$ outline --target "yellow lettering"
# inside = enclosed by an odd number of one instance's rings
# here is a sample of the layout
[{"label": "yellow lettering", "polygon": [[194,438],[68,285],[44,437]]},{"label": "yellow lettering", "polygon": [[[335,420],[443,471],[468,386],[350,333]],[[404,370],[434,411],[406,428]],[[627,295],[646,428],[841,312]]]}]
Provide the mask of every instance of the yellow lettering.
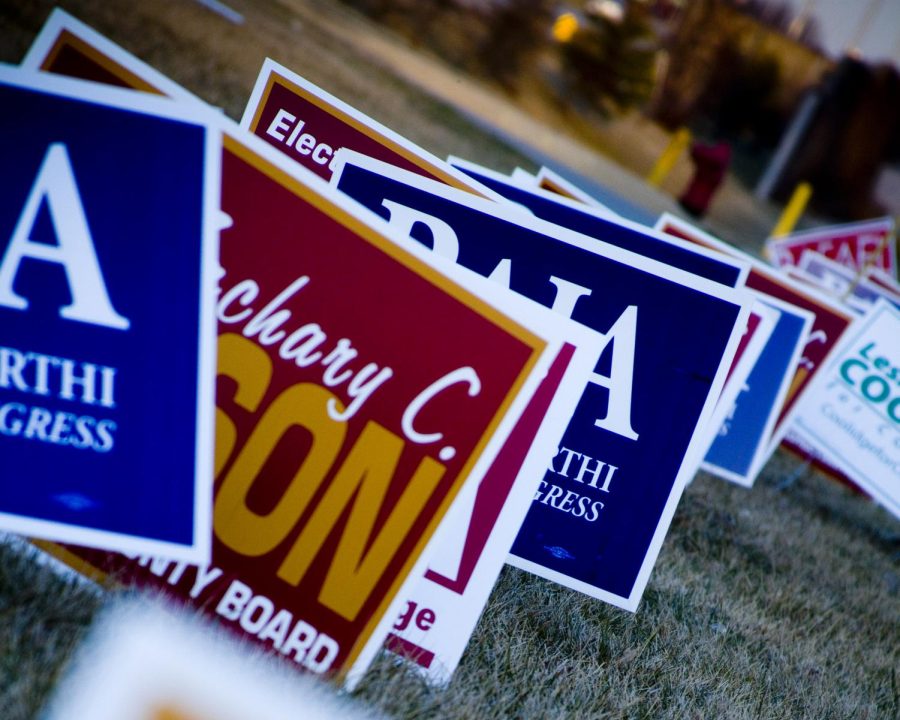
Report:
[{"label": "yellow lettering", "polygon": [[403,440],[376,423],[370,421],[349,453],[313,514],[278,570],[278,576],[294,586],[298,584],[349,504],[354,503],[319,596],[321,602],[343,617],[353,621],[444,474],[444,467],[430,458],[423,459],[376,537],[370,542],[373,529],[403,450]]},{"label": "yellow lettering", "polygon": [[[405,446],[401,438],[371,420],[364,428],[276,572],[283,581],[298,585],[348,507],[350,511],[318,597],[319,601],[349,621],[355,619],[443,477],[445,468],[432,458],[423,458],[377,533],[373,533]],[[346,439],[346,423],[331,420],[326,403],[337,398],[325,388],[309,383],[298,383],[283,391],[265,410],[221,482],[214,505],[214,531],[218,539],[234,551],[248,557],[259,557],[272,551],[289,536],[323,484]],[[268,388],[273,372],[272,362],[263,349],[240,335],[229,333],[219,337],[219,373],[237,381],[233,402],[249,412],[256,412]],[[249,508],[248,497],[273,452],[287,432],[296,426],[311,434],[311,444],[290,481],[271,509],[262,512]],[[216,444],[216,476],[224,471],[238,442],[236,425],[221,409],[217,409]]]},{"label": "yellow lettering", "polygon": [[[217,373],[235,379],[237,385],[234,396],[234,401],[249,412],[254,412],[258,407],[268,387],[272,374],[272,363],[264,350],[242,336],[234,333],[225,333],[218,338],[218,361]],[[237,433],[234,423],[221,409],[216,408],[215,474],[217,478],[230,457],[235,445]]]},{"label": "yellow lettering", "polygon": [[[326,403],[335,396],[321,387],[308,383],[300,383],[285,390],[272,402],[258,423],[223,481],[216,498],[214,510],[214,527],[216,536],[231,549],[246,556],[254,557],[263,555],[275,548],[293,529],[332,465],[344,441],[347,426],[328,417]],[[312,433],[312,442],[309,450],[280,499],[268,513],[260,514],[247,507],[247,496],[269,457],[284,434],[296,425]]]}]

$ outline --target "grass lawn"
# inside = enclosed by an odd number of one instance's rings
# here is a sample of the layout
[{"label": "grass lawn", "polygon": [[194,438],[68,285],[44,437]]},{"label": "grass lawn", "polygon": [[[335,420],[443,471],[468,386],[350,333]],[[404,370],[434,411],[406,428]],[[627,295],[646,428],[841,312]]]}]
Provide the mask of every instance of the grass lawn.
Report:
[{"label": "grass lawn", "polygon": [[[505,569],[453,682],[444,691],[427,687],[404,666],[382,656],[356,693],[359,702],[400,718],[900,718],[900,524],[880,508],[779,451],[749,492],[701,473],[686,490],[638,613],[630,614],[512,568]],[[232,26],[188,0],[129,3],[122,0],[82,0],[61,3],[71,12],[237,119],[265,55],[276,59],[439,155],[454,153],[503,170],[534,166],[514,151],[355,52],[352,34],[366,26],[354,24],[340,37],[340,16],[328,2],[277,0],[230,3],[247,16],[244,26]],[[18,548],[0,544],[0,719],[34,718],[65,662],[108,597],[61,577]],[[0,0],[0,61],[18,63],[52,6],[46,1]]]}]

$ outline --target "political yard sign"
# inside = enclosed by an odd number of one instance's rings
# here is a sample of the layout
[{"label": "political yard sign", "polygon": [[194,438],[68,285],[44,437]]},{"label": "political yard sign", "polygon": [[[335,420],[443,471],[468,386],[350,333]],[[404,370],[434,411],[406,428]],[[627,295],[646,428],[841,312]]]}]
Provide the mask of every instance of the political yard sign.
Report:
[{"label": "political yard sign", "polygon": [[267,57],[260,72],[241,121],[241,127],[248,130],[310,171],[326,179],[331,177],[335,153],[342,148],[350,149],[464,190],[485,196],[493,196],[488,190],[422,148]]},{"label": "political yard sign", "polygon": [[333,720],[374,720],[374,716],[348,698],[340,698],[330,687],[281,672],[269,662],[260,662],[246,646],[213,631],[201,620],[142,599],[115,603],[99,614],[88,635],[70,662],[40,716],[46,720],[233,720],[260,718],[267,720]]},{"label": "political yard sign", "polygon": [[[432,681],[448,682],[482,610],[521,523],[540,476],[544,474],[546,459],[554,454],[584,386],[598,360],[602,338],[576,322],[553,316],[551,324],[564,331],[571,351],[569,359],[559,358],[495,463],[475,493],[469,493],[442,532],[425,578],[414,588],[387,644],[392,650],[413,658]],[[471,178],[287,69],[267,59],[245,112],[241,125],[297,163],[326,178],[334,169],[337,152],[353,148],[422,176],[483,196],[500,198]],[[547,311],[533,306],[532,315]]]},{"label": "political yard sign", "polygon": [[787,433],[795,406],[823,362],[853,319],[853,313],[815,288],[793,280],[785,274],[751,257],[747,254],[671,214],[663,212],[655,226],[658,230],[748,261],[751,267],[746,284],[748,288],[813,314],[813,319],[800,360],[795,369],[770,439],[770,449],[774,450]]},{"label": "political yard sign", "polygon": [[900,518],[900,310],[883,300],[878,300],[868,313],[853,323],[800,404],[794,422],[796,427],[828,464],[833,465],[868,492],[895,516]]},{"label": "political yard sign", "polygon": [[[521,298],[437,258],[413,242],[388,240],[389,227],[268,146],[223,118],[222,208],[230,224],[223,231],[218,303],[219,337],[213,564],[196,568],[164,557],[107,555],[76,548],[55,548],[57,555],[89,572],[111,572],[128,582],[155,586],[198,607],[297,666],[313,673],[343,674],[350,687],[358,681],[404,607],[410,584],[424,574],[426,550],[457,495],[484,477],[562,345],[562,332]],[[66,30],[90,41],[92,58],[121,81],[149,77],[145,65],[68,19]],[[172,81],[154,77],[152,88],[175,96]]]},{"label": "political yard sign", "polygon": [[620,217],[613,216],[603,210],[539,187],[524,188],[509,178],[482,166],[451,156],[450,164],[509,201],[528,210],[539,218],[581,234],[638,254],[729,287],[741,287],[748,273],[747,262],[732,258]]},{"label": "political yard sign", "polygon": [[775,448],[773,441],[774,428],[813,321],[813,314],[770,296],[757,294],[758,303],[754,305],[754,311],[759,311],[770,319],[772,326],[750,372],[742,382],[740,389],[705,458],[703,466],[705,470],[743,486],[750,487]]},{"label": "political yard sign", "polygon": [[[533,183],[525,184],[478,164],[451,156],[447,162],[517,206],[526,209],[543,220],[701,277],[732,287],[743,286],[749,270],[748,263],[671,235],[662,233],[608,212],[604,208],[588,204],[571,193],[561,193]],[[706,432],[706,446],[711,445],[723,424],[755,361],[754,353],[744,354],[740,345],[735,360]],[[541,173],[561,187],[565,181],[552,173]]]},{"label": "political yard sign", "polygon": [[556,456],[548,459],[547,470],[512,552],[512,563],[624,608],[635,610],[684,486],[699,464],[703,435],[738,343],[751,300],[742,292],[689,274],[499,205],[346,150],[338,156],[332,183],[408,235],[433,248],[433,252],[453,260],[604,334],[605,351],[582,395]]},{"label": "political yard sign", "polygon": [[777,238],[770,238],[765,245],[765,253],[779,267],[798,265],[805,251],[817,252],[845,266],[861,272],[868,266],[879,268],[896,279],[897,273],[896,243],[893,218],[886,217],[862,222],[814,228]]},{"label": "political yard sign", "polygon": [[[411,658],[431,681],[441,684],[449,682],[480,617],[547,465],[547,459],[554,456],[583,390],[599,360],[604,344],[603,337],[574,321],[554,316],[553,325],[565,329],[567,341],[493,464],[476,489],[457,502],[450,516],[442,525],[430,556],[426,575],[411,589],[405,608],[394,624],[386,645],[393,651]],[[532,311],[538,314],[551,312],[534,304]]]},{"label": "political yard sign", "polygon": [[17,533],[123,551],[158,553],[182,560],[208,562],[210,552],[215,351],[214,294],[217,253],[216,227],[219,189],[220,134],[206,125],[207,114],[160,99],[4,67],[0,72],[0,154],[3,158],[0,207],[0,443],[4,480],[0,487],[0,527]]},{"label": "political yard sign", "polygon": [[815,252],[805,251],[797,267],[788,268],[788,273],[793,277],[813,284],[859,313],[865,313],[875,302],[880,297],[900,307],[900,300],[891,293],[889,289],[875,283],[863,276],[857,271]]}]

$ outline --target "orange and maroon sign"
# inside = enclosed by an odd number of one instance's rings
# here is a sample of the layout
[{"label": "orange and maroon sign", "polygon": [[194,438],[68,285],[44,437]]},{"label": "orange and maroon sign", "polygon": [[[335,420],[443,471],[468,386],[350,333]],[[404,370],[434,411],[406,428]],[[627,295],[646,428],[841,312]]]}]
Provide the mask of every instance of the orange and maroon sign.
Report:
[{"label": "orange and maroon sign", "polygon": [[240,125],[307,169],[327,180],[332,176],[331,162],[338,149],[347,148],[401,168],[479,195],[496,198],[494,193],[425,150],[271,59],[265,59]]},{"label": "orange and maroon sign", "polygon": [[[221,232],[221,266],[217,312],[219,328],[213,553],[210,567],[197,567],[160,558],[128,557],[74,547],[50,549],[89,572],[98,570],[126,583],[154,586],[195,606],[307,671],[359,675],[380,647],[403,600],[401,591],[464,482],[483,473],[511,428],[514,403],[519,412],[539,379],[536,367],[548,342],[430,266],[427,251],[408,252],[370,227],[365,213],[313,176],[293,170],[289,160],[221,118],[223,134],[221,207],[229,225]],[[85,69],[96,65],[127,83],[132,76],[143,77],[138,61],[82,28],[78,42],[94,47]],[[47,37],[52,25],[38,39],[48,51],[42,68],[55,72],[54,58],[72,58],[77,48],[61,52]],[[63,24],[78,30],[79,24],[57,12],[56,40],[65,44],[75,34],[58,32]],[[170,86],[154,77],[153,88],[171,96]]]}]

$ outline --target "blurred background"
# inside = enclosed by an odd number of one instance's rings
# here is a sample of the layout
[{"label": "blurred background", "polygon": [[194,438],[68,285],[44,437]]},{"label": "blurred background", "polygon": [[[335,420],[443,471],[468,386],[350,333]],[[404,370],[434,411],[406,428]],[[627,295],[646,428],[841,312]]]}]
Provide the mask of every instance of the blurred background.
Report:
[{"label": "blurred background", "polygon": [[[896,68],[900,50],[900,3],[895,0],[472,0],[342,0],[347,4],[405,37],[409,43],[498,88],[544,122],[562,127],[640,175],[646,176],[674,136],[696,144],[727,147],[729,175],[757,199],[785,203],[799,182],[809,182],[813,190],[808,208],[823,221],[847,221],[900,213],[900,77]],[[685,181],[684,170],[673,192]]]}]

